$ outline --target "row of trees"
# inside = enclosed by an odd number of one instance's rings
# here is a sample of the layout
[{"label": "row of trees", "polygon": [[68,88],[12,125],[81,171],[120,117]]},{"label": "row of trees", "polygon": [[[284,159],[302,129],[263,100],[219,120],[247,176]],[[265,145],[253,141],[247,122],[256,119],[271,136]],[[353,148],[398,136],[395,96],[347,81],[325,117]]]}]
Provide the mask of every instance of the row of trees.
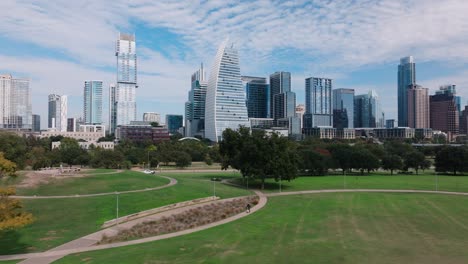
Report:
[{"label": "row of trees", "polygon": [[310,139],[299,143],[290,141],[275,134],[269,136],[263,131],[251,131],[247,127],[236,131],[228,129],[223,134],[223,141],[219,144],[222,163],[224,169],[230,166],[241,171],[243,177],[262,180],[262,186],[265,179],[269,178],[290,180],[295,178],[298,173],[304,175],[324,175],[331,169],[340,170],[343,174],[357,172],[362,174],[381,169],[388,170],[392,175],[396,170],[409,174],[412,169],[417,175],[422,170],[429,169],[432,165],[431,160],[435,160],[435,167],[438,172],[447,172],[455,174],[459,172],[468,172],[468,147],[444,147],[417,149],[406,143],[395,141],[389,141],[382,145],[362,141],[351,144],[345,142]]}]

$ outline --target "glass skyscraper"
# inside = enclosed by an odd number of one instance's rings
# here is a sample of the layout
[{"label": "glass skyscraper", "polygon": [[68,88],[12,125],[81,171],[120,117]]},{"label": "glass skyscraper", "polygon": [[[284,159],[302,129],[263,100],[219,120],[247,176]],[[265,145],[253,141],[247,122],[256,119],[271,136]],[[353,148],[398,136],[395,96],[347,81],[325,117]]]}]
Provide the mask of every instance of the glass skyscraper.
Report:
[{"label": "glass skyscraper", "polygon": [[304,122],[303,124],[304,128],[323,127],[331,127],[333,114],[332,113],[332,79],[311,77],[305,80],[305,93],[306,101],[305,99],[306,107],[304,117]]},{"label": "glass skyscraper", "polygon": [[102,81],[85,81],[84,90],[84,120],[85,124],[102,124],[102,85],[103,85]]},{"label": "glass skyscraper", "polygon": [[67,96],[65,95],[50,94],[48,97],[48,128],[52,128],[56,130],[56,131],[65,132],[67,131]]},{"label": "glass skyscraper", "polygon": [[247,105],[248,115],[249,118],[266,118],[269,116],[270,106],[270,96],[269,92],[270,88],[266,81],[266,78],[260,77],[242,76],[242,80],[245,85],[247,101]]},{"label": "glass skyscraper", "polygon": [[183,125],[183,116],[181,115],[166,115],[166,126],[170,134],[174,134],[179,132],[179,127],[180,129]]},{"label": "glass skyscraper", "polygon": [[339,127],[335,126],[333,127],[342,128],[354,128],[354,95],[355,91],[352,89],[341,88],[333,90],[333,104],[334,124],[340,124]]},{"label": "glass skyscraper", "polygon": [[191,90],[189,91],[188,100],[185,104],[185,136],[190,137],[199,136],[204,138],[205,122],[205,111],[206,97],[207,85],[205,73],[202,63],[200,69],[193,73],[191,77]]},{"label": "glass skyscraper", "polygon": [[230,128],[235,130],[242,126],[250,127],[247,113],[246,100],[241,78],[240,71],[238,53],[232,44],[228,45],[228,40],[225,40],[220,46],[218,50],[212,67],[207,89],[206,99],[205,122],[205,137],[215,142],[222,140],[222,134],[225,129]]},{"label": "glass skyscraper", "polygon": [[0,128],[23,129],[32,129],[32,114],[31,93],[29,84],[29,80],[25,79],[14,78],[10,75],[0,75]]},{"label": "glass skyscraper", "polygon": [[407,118],[408,114],[408,109],[407,90],[409,86],[416,83],[416,73],[414,60],[412,56],[408,56],[410,57],[405,57],[400,59],[400,63],[398,66],[398,127],[408,127],[408,122]]},{"label": "glass skyscraper", "polygon": [[270,116],[276,120],[285,118],[294,117],[295,113],[296,102],[295,93],[291,91],[291,76],[290,72],[276,72],[270,75]]},{"label": "glass skyscraper", "polygon": [[110,85],[110,131],[112,134],[115,130],[116,126],[130,124],[130,121],[136,121],[136,98],[137,78],[137,61],[135,37],[134,35],[120,33],[116,45],[117,71],[117,81],[116,85]]},{"label": "glass skyscraper", "polygon": [[381,127],[385,127],[385,122],[384,113],[381,108],[379,98],[376,92],[373,90],[366,94],[360,95],[356,95],[354,101],[354,128]]}]

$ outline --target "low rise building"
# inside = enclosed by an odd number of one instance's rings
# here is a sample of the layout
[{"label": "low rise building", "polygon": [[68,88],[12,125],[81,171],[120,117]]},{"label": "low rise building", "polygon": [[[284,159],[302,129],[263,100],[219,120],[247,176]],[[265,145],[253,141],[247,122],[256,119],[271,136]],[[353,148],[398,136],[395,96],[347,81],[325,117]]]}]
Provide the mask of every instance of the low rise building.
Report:
[{"label": "low rise building", "polygon": [[142,142],[151,141],[155,143],[170,140],[170,137],[168,129],[164,127],[154,127],[146,125],[122,125],[117,127],[115,136],[117,140],[129,140],[133,142]]}]

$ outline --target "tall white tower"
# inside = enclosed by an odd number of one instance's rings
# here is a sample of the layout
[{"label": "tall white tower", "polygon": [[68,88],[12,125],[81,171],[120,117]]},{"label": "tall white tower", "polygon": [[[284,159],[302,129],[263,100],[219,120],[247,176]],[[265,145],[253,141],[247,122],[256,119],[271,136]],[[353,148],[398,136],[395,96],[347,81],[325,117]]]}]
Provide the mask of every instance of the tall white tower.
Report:
[{"label": "tall white tower", "polygon": [[250,127],[248,117],[246,103],[246,99],[242,83],[240,72],[238,53],[232,44],[228,46],[228,38],[219,46],[219,48],[212,66],[207,88],[205,114],[205,137],[215,142],[222,140],[222,134],[225,129],[230,128],[235,130],[242,126]]}]

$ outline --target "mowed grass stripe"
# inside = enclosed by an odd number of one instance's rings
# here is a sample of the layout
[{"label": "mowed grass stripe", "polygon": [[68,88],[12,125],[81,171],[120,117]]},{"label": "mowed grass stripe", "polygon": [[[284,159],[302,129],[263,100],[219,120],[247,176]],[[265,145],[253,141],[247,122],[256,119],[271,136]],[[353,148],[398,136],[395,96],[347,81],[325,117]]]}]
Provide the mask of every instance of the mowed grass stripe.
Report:
[{"label": "mowed grass stripe", "polygon": [[[428,214],[426,210],[434,210],[429,203],[420,202],[425,199],[443,209],[446,215],[460,219],[466,219],[468,212],[459,209],[468,206],[468,197],[457,196],[422,194],[339,193],[341,194],[318,194],[272,197],[265,208],[249,216],[234,222],[203,231],[176,238],[114,249],[83,253],[66,257],[58,263],[78,263],[85,258],[90,263],[173,263],[240,263],[431,263],[468,263],[466,247],[468,240],[468,231],[455,225],[448,227],[446,221],[441,221],[439,213],[434,215]],[[296,232],[299,225],[301,232]]]}]

